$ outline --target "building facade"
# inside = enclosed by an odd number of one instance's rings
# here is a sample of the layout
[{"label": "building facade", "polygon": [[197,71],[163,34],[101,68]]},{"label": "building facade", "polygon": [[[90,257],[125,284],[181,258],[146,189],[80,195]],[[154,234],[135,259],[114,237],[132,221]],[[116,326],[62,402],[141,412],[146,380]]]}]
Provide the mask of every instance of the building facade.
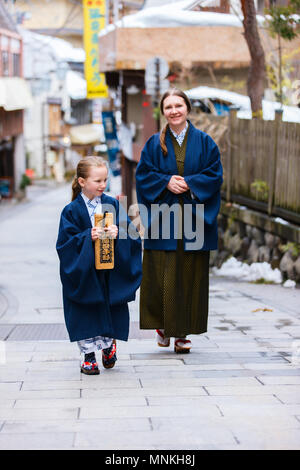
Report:
[{"label": "building facade", "polygon": [[1,0],[0,5],[0,191],[1,197],[12,197],[19,189],[21,180],[26,168],[26,164],[23,129],[24,125],[24,109],[32,104],[30,92],[23,78],[23,48],[22,39],[12,19]]}]

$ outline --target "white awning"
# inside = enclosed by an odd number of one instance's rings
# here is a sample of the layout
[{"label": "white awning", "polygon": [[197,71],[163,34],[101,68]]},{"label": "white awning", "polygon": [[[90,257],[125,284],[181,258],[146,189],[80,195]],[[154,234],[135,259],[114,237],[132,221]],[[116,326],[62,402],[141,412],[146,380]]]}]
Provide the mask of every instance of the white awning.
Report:
[{"label": "white awning", "polygon": [[31,107],[33,104],[32,96],[29,87],[27,83],[23,78],[17,77],[0,77],[0,107],[3,107],[6,111],[10,111],[19,110]]},{"label": "white awning", "polygon": [[105,141],[103,125],[101,124],[88,124],[86,125],[74,126],[70,128],[70,136],[72,144],[76,144],[83,145],[97,143]]}]

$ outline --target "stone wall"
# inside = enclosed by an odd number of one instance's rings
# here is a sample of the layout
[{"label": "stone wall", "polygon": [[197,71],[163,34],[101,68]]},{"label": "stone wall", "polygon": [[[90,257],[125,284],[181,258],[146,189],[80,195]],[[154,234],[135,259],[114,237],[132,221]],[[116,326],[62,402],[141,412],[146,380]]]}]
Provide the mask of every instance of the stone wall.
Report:
[{"label": "stone wall", "polygon": [[221,211],[218,217],[219,223],[219,247],[218,251],[213,252],[211,256],[211,266],[221,267],[222,263],[232,255],[239,260],[250,264],[256,262],[266,262],[270,263],[273,269],[279,268],[282,273],[284,280],[290,279],[300,283],[300,227],[289,223],[278,218],[273,218],[234,204],[227,205],[222,203]]}]

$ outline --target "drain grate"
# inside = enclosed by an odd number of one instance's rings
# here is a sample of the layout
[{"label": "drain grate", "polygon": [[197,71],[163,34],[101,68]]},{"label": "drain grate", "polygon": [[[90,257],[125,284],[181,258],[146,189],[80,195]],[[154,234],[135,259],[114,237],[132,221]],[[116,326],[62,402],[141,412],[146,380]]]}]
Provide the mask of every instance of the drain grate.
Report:
[{"label": "drain grate", "polygon": [[2,341],[6,340],[9,335],[15,327],[15,325],[1,325],[0,328],[0,340]]},{"label": "drain grate", "polygon": [[20,325],[16,325],[7,338],[7,341],[42,341],[61,340],[65,340],[69,339],[68,334],[66,328],[64,324],[22,324]]},{"label": "drain grate", "polygon": [[[70,340],[66,329],[65,324],[12,324],[10,325],[0,325],[0,340],[5,341],[59,341]],[[153,330],[139,330],[139,322],[130,322],[130,330],[129,339],[146,339],[153,338],[154,334]]]}]

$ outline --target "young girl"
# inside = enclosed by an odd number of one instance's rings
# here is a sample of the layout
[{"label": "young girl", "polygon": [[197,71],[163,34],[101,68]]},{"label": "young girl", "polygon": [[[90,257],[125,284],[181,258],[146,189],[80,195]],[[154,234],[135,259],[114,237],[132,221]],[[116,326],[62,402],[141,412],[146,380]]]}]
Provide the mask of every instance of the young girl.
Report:
[{"label": "young girl", "polygon": [[[80,350],[84,355],[84,360],[81,366],[81,372],[90,375],[100,374],[95,354],[96,350],[102,350],[102,363],[105,368],[110,368],[114,366],[116,359],[116,339],[127,341],[129,329],[129,321],[128,302],[135,299],[135,293],[141,283],[141,242],[136,230],[134,237],[118,237],[118,230],[119,220],[122,215],[126,228],[131,221],[121,211],[118,201],[104,193],[107,182],[108,170],[106,161],[99,157],[84,157],[78,164],[77,172],[72,185],[72,202],[63,209],[60,222],[58,238],[56,247],[60,261],[60,273],[63,289],[63,297],[65,321],[71,342],[77,341]],[[115,265],[113,270],[96,270],[95,266],[94,243],[104,229],[110,237],[115,238],[114,255]],[[102,213],[106,211],[114,213],[115,224],[103,229],[94,226],[94,213]]]}]

